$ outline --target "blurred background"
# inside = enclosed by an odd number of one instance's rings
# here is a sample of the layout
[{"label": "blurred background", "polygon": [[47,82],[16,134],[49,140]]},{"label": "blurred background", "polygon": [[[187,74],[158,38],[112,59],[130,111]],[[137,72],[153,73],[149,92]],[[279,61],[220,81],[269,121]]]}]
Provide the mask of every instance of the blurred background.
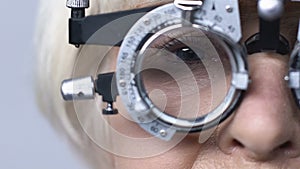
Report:
[{"label": "blurred background", "polygon": [[33,85],[34,81],[33,70],[34,72],[34,56],[33,39],[36,16],[39,2],[38,0],[14,1],[5,0],[7,1],[1,1],[0,10],[1,21],[0,26],[1,37],[0,40],[1,57],[0,72],[1,81],[0,86],[1,91],[0,103],[1,107],[0,112],[1,116],[0,121],[0,169],[44,169],[85,169],[87,168],[75,154],[68,145],[67,140],[53,130],[48,122],[39,112],[35,102]]}]

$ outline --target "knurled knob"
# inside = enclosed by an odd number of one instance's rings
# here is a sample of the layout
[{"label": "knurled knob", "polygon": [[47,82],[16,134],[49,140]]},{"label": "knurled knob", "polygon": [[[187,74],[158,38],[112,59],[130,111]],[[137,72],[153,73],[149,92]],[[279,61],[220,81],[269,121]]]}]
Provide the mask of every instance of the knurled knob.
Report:
[{"label": "knurled knob", "polygon": [[92,77],[83,77],[85,78],[80,78],[64,80],[62,83],[61,88],[61,93],[63,97],[64,100],[79,100],[94,99],[95,90],[94,81]]},{"label": "knurled knob", "polygon": [[66,6],[70,8],[88,8],[89,6],[89,0],[67,0],[67,2]]}]

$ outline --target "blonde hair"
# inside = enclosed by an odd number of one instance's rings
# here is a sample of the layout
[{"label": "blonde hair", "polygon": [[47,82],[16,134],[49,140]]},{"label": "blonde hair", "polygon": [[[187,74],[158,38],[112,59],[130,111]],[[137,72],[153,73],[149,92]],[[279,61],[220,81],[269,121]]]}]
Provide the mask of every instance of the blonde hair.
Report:
[{"label": "blonde hair", "polygon": [[[46,118],[50,121],[52,125],[58,132],[67,137],[71,144],[81,157],[93,168],[115,168],[116,162],[113,155],[100,147],[88,135],[78,119],[77,115],[75,111],[76,107],[72,102],[67,102],[62,99],[60,92],[61,82],[65,79],[71,78],[74,74],[74,68],[77,67],[76,76],[80,76],[93,74],[96,72],[89,72],[91,63],[95,62],[95,53],[100,52],[105,53],[110,49],[106,47],[98,47],[90,46],[78,49],[68,43],[68,19],[70,15],[70,10],[65,5],[65,1],[57,0],[41,1],[39,10],[36,34],[36,77],[37,101]],[[165,0],[161,1],[157,0],[90,0],[90,7],[87,11],[87,15],[117,11],[144,6],[148,6],[154,3],[163,3],[171,0]],[[102,136],[110,132],[104,127],[100,129],[94,119],[90,116],[85,122],[93,121],[88,126],[94,134],[103,133]],[[254,3],[247,3],[251,1],[241,1],[247,4],[242,6],[252,6],[241,11],[244,18],[257,18],[253,13],[256,13]],[[101,68],[97,69],[97,72],[113,71],[114,64],[105,58],[101,64]],[[85,55],[83,64],[77,62],[81,53]],[[86,107],[85,111],[95,111],[93,107]],[[286,36],[291,37],[295,35],[295,31],[292,31]],[[99,138],[104,140],[109,138]]]},{"label": "blonde hair", "polygon": [[[35,42],[36,54],[36,81],[35,85],[36,89],[37,101],[45,117],[50,121],[52,125],[58,132],[67,137],[71,144],[81,157],[93,168],[114,168],[115,162],[112,154],[105,151],[92,141],[90,137],[86,134],[77,117],[73,103],[64,101],[60,93],[60,89],[61,83],[64,79],[71,78],[78,58],[83,49],[82,47],[78,49],[68,43],[68,19],[70,15],[70,10],[65,5],[65,1],[57,0],[52,0],[50,1],[41,1],[38,16]],[[147,3],[151,4],[155,0],[90,0],[90,8],[87,10],[86,15],[90,15],[128,9],[143,6],[147,6]],[[112,63],[104,60],[101,64],[101,70],[97,71],[107,71],[113,68]],[[89,65],[84,63],[78,71],[78,75],[87,75],[84,70],[88,70]],[[95,51],[92,46],[85,49],[85,55],[93,55]],[[84,60],[88,63],[94,62],[94,57],[87,56]],[[107,51],[107,47],[100,47],[100,50]],[[105,131],[95,131],[99,129],[93,129],[95,133],[100,132],[107,132]],[[162,3],[164,1],[157,1],[158,3]],[[90,126],[92,128],[96,127]]]}]

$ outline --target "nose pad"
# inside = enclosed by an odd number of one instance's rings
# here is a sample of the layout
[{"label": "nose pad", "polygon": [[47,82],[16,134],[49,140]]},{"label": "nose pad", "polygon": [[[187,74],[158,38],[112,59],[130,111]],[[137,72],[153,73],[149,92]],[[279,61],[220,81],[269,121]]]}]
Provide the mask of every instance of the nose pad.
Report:
[{"label": "nose pad", "polygon": [[232,120],[226,124],[221,128],[218,140],[218,144],[221,150],[226,153],[241,156],[247,159],[258,161],[262,161],[271,160],[277,158],[290,158],[298,156],[300,152],[299,121],[299,111],[292,101],[289,90],[283,79],[286,69],[286,63],[282,60],[276,59],[268,54],[259,53],[249,57],[249,63],[251,72],[252,82],[240,106],[237,110]]},{"label": "nose pad", "polygon": [[258,8],[259,22],[259,32],[250,37],[247,41],[246,39],[245,45],[247,49],[248,54],[259,53],[263,51],[273,51],[280,54],[284,55],[289,53],[290,51],[289,43],[287,39],[283,36],[280,33],[280,19],[282,15],[284,10],[283,9],[284,6],[282,1],[268,0],[259,0],[258,3],[257,10]]}]

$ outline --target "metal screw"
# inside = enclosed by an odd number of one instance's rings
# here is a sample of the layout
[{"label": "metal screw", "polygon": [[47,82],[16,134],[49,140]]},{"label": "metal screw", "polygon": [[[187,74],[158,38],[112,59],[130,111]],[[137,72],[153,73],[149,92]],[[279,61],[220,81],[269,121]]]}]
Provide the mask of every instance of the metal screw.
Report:
[{"label": "metal screw", "polygon": [[148,25],[152,22],[148,19],[145,19],[144,22],[145,25]]},{"label": "metal screw", "polygon": [[285,76],[284,79],[285,81],[289,81],[290,77],[289,79],[289,76]]},{"label": "metal screw", "polygon": [[167,135],[167,134],[166,130],[162,129],[160,130],[160,134],[162,137],[166,137]]},{"label": "metal screw", "polygon": [[226,5],[226,7],[225,7],[227,12],[231,13],[232,11],[233,13],[233,9],[230,5]]},{"label": "metal screw", "polygon": [[83,92],[79,92],[77,95],[79,96],[77,97],[83,97],[84,95],[84,93]]},{"label": "metal screw", "polygon": [[111,102],[107,102],[107,105],[105,109],[103,109],[102,113],[105,115],[113,115],[118,114],[118,110],[113,108],[113,103]]},{"label": "metal screw", "polygon": [[119,82],[121,87],[125,87],[126,86],[126,82],[124,80],[120,80],[120,82]]},{"label": "metal screw", "polygon": [[142,123],[146,121],[145,120],[143,117],[138,117],[138,121]]}]

